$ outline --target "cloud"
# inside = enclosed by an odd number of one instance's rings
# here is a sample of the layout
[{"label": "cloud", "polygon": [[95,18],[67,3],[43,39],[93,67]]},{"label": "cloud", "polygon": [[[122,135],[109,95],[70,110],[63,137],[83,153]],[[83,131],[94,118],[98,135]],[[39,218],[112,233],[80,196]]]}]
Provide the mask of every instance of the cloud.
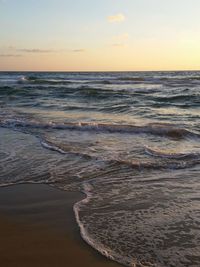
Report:
[{"label": "cloud", "polygon": [[125,15],[124,15],[120,13],[115,15],[109,16],[107,18],[110,23],[121,22],[125,20]]},{"label": "cloud", "polygon": [[66,50],[47,49],[35,48],[20,48],[13,45],[9,45],[11,46],[3,47],[2,48],[2,49],[7,50],[9,50],[13,52],[29,53],[56,53],[61,52]]},{"label": "cloud", "polygon": [[18,51],[26,53],[51,53],[56,52],[54,50],[50,50],[40,49],[29,49],[23,48],[25,49],[15,49]]},{"label": "cloud", "polygon": [[[57,53],[63,53],[67,52],[76,53],[82,53],[86,51],[86,50],[82,48],[68,49],[59,49],[57,50],[53,49],[49,49],[31,48],[18,48],[14,46],[9,46],[5,48],[1,48],[4,50],[8,50],[11,52],[8,54],[0,54],[1,57],[8,57],[21,56],[27,54],[40,54]],[[16,54],[19,53],[23,55]]]},{"label": "cloud", "polygon": [[115,39],[119,41],[127,41],[129,37],[129,34],[128,33],[124,33],[113,37],[113,39]]},{"label": "cloud", "polygon": [[10,50],[16,50],[16,47],[12,45],[9,46],[4,48],[6,48]]},{"label": "cloud", "polygon": [[22,55],[18,54],[0,54],[0,57],[6,58],[9,57],[22,57]]},{"label": "cloud", "polygon": [[124,34],[117,35],[112,37],[112,46],[115,47],[122,47],[126,46],[127,42],[129,38],[129,34],[127,33],[122,33]]},{"label": "cloud", "polygon": [[70,51],[72,51],[72,52],[76,53],[80,53],[85,52],[85,49],[74,49]]},{"label": "cloud", "polygon": [[122,43],[113,43],[112,46],[115,47],[124,47],[126,45]]}]

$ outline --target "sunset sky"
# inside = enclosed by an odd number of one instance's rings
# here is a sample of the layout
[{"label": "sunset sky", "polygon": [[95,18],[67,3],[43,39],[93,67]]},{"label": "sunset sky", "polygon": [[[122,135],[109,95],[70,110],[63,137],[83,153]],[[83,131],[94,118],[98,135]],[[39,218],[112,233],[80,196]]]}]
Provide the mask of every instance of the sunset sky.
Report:
[{"label": "sunset sky", "polygon": [[200,1],[195,0],[79,0],[0,0],[0,70],[10,70],[89,71],[119,71],[152,70],[195,70],[200,69]]}]

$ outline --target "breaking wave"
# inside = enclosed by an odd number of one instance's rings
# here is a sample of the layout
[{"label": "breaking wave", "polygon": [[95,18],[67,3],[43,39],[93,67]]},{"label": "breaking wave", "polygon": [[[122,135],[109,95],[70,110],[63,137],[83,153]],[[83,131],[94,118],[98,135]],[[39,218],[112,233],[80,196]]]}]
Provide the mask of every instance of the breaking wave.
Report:
[{"label": "breaking wave", "polygon": [[152,156],[157,157],[171,159],[196,159],[200,158],[200,153],[196,152],[185,152],[179,153],[169,152],[161,150],[154,149],[149,147],[145,147],[145,149],[146,153]]},{"label": "breaking wave", "polygon": [[23,76],[19,78],[18,83],[28,83],[43,84],[60,85],[64,85],[72,83],[68,80],[56,79],[57,80],[51,79],[42,79],[38,77],[32,76]]},{"label": "breaking wave", "polygon": [[[90,160],[98,160],[105,163],[107,165],[123,165],[140,171],[143,170],[151,170],[174,169],[184,169],[192,167],[196,165],[200,164],[200,153],[187,153],[183,154],[183,153],[176,154],[160,152],[149,148],[145,148],[145,151],[149,154],[158,157],[164,158],[171,159],[171,161],[153,161],[155,162],[144,160],[130,160],[132,159],[127,160],[116,158],[107,158],[103,156],[99,157],[93,155],[88,153],[79,152],[72,147],[67,147],[66,145],[54,143],[48,140],[41,140],[41,145],[45,148],[59,153],[64,155],[67,154],[71,154]],[[180,159],[182,161],[176,161]]]},{"label": "breaking wave", "polygon": [[100,132],[128,134],[140,134],[142,133],[169,137],[177,139],[181,138],[192,137],[200,137],[200,134],[188,130],[171,124],[157,123],[152,123],[144,126],[116,124],[96,123],[92,123],[82,122],[74,123],[70,122],[66,123],[59,123],[51,122],[45,123],[34,121],[32,120],[28,121],[24,119],[8,119],[0,118],[0,126],[5,127],[22,127],[44,129],[57,129],[81,131],[91,131]]}]

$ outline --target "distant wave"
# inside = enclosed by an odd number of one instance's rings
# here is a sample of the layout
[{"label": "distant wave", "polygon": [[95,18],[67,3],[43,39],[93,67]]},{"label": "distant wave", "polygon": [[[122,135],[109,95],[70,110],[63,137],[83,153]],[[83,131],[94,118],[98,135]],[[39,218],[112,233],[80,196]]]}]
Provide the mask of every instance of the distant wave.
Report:
[{"label": "distant wave", "polygon": [[134,82],[143,82],[148,83],[153,81],[154,83],[167,82],[178,83],[182,83],[196,81],[200,81],[200,77],[198,76],[186,76],[188,77],[183,77],[179,78],[175,77],[159,77],[155,78],[151,77],[121,77],[117,79],[120,81],[124,81],[129,82],[133,81]]},{"label": "distant wave", "polygon": [[144,77],[122,77],[118,78],[118,80],[125,81],[132,81],[141,82],[145,81]]},{"label": "distant wave", "polygon": [[155,135],[166,136],[172,138],[178,139],[188,137],[200,137],[200,134],[188,130],[171,124],[157,123],[153,123],[142,126],[132,125],[115,124],[95,123],[82,122],[76,123],[59,123],[51,122],[45,123],[32,120],[29,121],[25,119],[10,119],[12,118],[7,119],[1,118],[0,121],[0,126],[5,127],[22,127],[44,129],[61,129],[81,131],[89,131],[100,132],[115,133],[138,134],[143,133]]},{"label": "distant wave", "polygon": [[28,78],[25,76],[23,76],[18,79],[18,83],[27,83],[28,82]]},{"label": "distant wave", "polygon": [[189,77],[190,80],[200,80],[200,76],[195,76],[197,77]]},{"label": "distant wave", "polygon": [[73,94],[77,96],[78,97],[89,98],[87,97],[98,98],[102,98],[113,97],[115,92],[117,95],[117,92],[112,90],[107,90],[99,88],[92,87],[83,85],[73,90]]},{"label": "distant wave", "polygon": [[17,92],[19,91],[14,87],[8,86],[0,86],[0,95],[6,96],[7,95],[8,96]]},{"label": "distant wave", "polygon": [[[155,100],[161,102],[172,101],[185,101],[199,99],[200,95],[198,94],[189,95],[187,94],[178,94],[180,95],[176,95],[162,96],[154,96]],[[182,102],[184,103],[186,102]]]},{"label": "distant wave", "polygon": [[68,80],[64,80],[60,79],[62,80],[56,79],[58,80],[50,79],[42,79],[38,77],[32,76],[21,76],[23,77],[19,78],[18,83],[30,83],[43,84],[60,85],[70,84],[71,82]]},{"label": "distant wave", "polygon": [[94,80],[92,81],[88,81],[87,84],[100,84],[107,85],[108,83],[108,85],[113,83],[115,80],[95,80],[97,81]]}]

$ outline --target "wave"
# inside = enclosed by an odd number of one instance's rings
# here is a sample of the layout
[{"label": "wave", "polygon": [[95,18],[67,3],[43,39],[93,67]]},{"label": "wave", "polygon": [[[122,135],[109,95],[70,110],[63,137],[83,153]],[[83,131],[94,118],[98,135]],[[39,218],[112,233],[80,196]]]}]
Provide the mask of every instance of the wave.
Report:
[{"label": "wave", "polygon": [[120,256],[121,255],[115,253],[110,249],[106,247],[101,243],[99,243],[91,237],[90,236],[84,224],[85,223],[82,223],[80,216],[80,214],[82,207],[90,201],[93,195],[92,192],[92,185],[86,182],[83,185],[83,193],[87,196],[84,199],[74,204],[73,208],[77,224],[78,224],[80,231],[80,233],[82,237],[86,242],[87,243],[101,254],[106,257],[117,262],[126,264],[128,262],[123,260],[126,260]]},{"label": "wave", "polygon": [[63,154],[67,154],[67,152],[57,146],[54,145],[49,142],[48,142],[41,140],[41,142],[40,142],[43,147],[49,150],[55,151],[60,153]]},{"label": "wave", "polygon": [[[0,85],[0,97],[4,96],[11,97],[18,97],[22,98],[20,99],[23,103],[23,98],[21,97],[30,97],[37,96],[40,94],[35,90],[30,90],[32,89],[29,85],[28,87],[26,86],[21,87],[21,88],[13,86],[14,87],[7,86],[1,87]],[[42,88],[37,88],[37,90],[40,89]]]},{"label": "wave", "polygon": [[[113,101],[113,98],[126,97],[130,95],[137,94],[148,94],[157,92],[157,90],[155,89],[142,89],[134,88],[136,89],[130,88],[131,89],[125,88],[117,89],[114,87],[106,88],[94,86],[81,85],[75,89],[74,90],[73,88],[71,92],[75,95],[83,97],[91,97],[93,96],[99,98],[97,97],[106,98],[111,97]],[[70,89],[68,88],[67,88],[67,93]]]},{"label": "wave", "polygon": [[[84,216],[85,214],[85,218],[88,214],[89,213],[84,214],[84,210],[88,211],[90,207],[89,204],[90,202],[94,202],[95,204],[95,200],[98,199],[98,191],[95,190],[96,188],[92,186],[89,182],[84,182],[82,191],[86,196],[84,199],[74,204],[73,208],[77,224],[78,224],[82,238],[92,247],[98,251],[100,253],[110,259],[125,265],[126,266],[144,267],[151,266],[151,267],[166,266],[165,263],[163,266],[163,258],[158,256],[162,255],[161,253],[158,255],[156,253],[156,258],[157,256],[159,257],[155,259],[160,261],[156,263],[154,257],[153,259],[152,255],[150,259],[149,254],[150,252],[155,257],[154,253],[156,249],[152,248],[152,244],[155,244],[151,242],[148,243],[149,237],[150,235],[144,234],[144,228],[147,224],[148,228],[149,226],[153,221],[155,228],[151,228],[157,230],[155,234],[155,239],[159,235],[158,239],[160,244],[160,240],[164,239],[163,238],[163,233],[167,232],[166,233],[166,237],[168,237],[169,233],[169,229],[170,227],[170,230],[175,228],[175,226],[179,224],[180,220],[180,217],[175,217],[173,216],[174,221],[175,220],[174,224],[171,223],[168,227],[169,223],[168,222],[167,227],[164,227],[164,232],[163,230],[162,232],[163,228],[158,228],[158,223],[157,223],[159,220],[159,223],[163,223],[164,220],[168,219],[171,214],[172,217],[171,213],[174,214],[174,207],[179,208],[180,208],[180,205],[176,204],[176,202],[171,202],[175,205],[172,207],[169,212],[169,208],[165,204],[163,209],[153,209],[151,208],[149,212],[144,209],[144,211],[140,213],[135,212],[135,209],[133,215],[130,213],[131,208],[128,209],[128,211],[126,210],[127,214],[124,220],[121,223],[121,219],[119,222],[119,218],[116,216],[117,220],[112,220],[110,221],[114,224],[120,225],[118,227],[117,235],[116,233],[114,239],[112,239],[112,234],[111,236],[106,233],[110,233],[109,231],[105,231],[102,233],[101,228],[91,228],[96,231],[100,230],[99,231],[99,235],[98,236],[94,234],[93,233],[90,227],[90,223],[94,223],[93,218],[99,218],[99,221],[104,215],[103,213],[102,216],[99,210],[99,206],[95,207],[95,210],[93,207],[93,213],[97,212],[98,216],[97,217],[93,216],[91,220],[89,220],[89,224],[87,219],[85,220]],[[146,247],[144,249],[142,254],[141,254],[136,251],[138,250],[131,252],[133,253],[120,253],[124,250],[116,249],[115,248],[115,247],[110,245],[111,244],[113,244],[110,242],[106,242],[108,245],[107,245],[102,242],[102,238],[98,238],[100,235],[104,235],[104,240],[106,237],[106,241],[108,238],[115,242],[118,246],[117,247],[117,248],[121,247],[118,245],[123,245],[123,242],[121,243],[120,241],[125,241],[126,243],[129,235],[137,235],[137,231],[138,225],[143,225],[138,232],[141,234],[136,237],[141,241],[142,248],[144,245],[144,240],[146,243],[146,238],[147,240],[147,249],[149,245],[151,250],[147,250]],[[131,228],[132,224],[138,223],[133,233],[132,228],[128,232],[123,231],[123,233],[125,232],[125,235],[120,235],[123,228],[122,224],[123,222]],[[115,209],[117,212],[116,213],[112,213],[112,217],[113,216],[118,213],[120,217],[124,215],[122,211],[123,207],[121,208],[120,204],[115,204]],[[182,235],[175,236],[178,238],[185,237],[185,234],[188,228],[188,226],[185,230],[184,228]],[[167,213],[166,219],[164,216],[160,218],[160,213],[165,209],[167,209],[166,213],[164,212],[166,215]],[[151,215],[152,216],[154,216],[157,211],[159,215],[156,217],[156,223],[154,223],[155,221],[151,220]],[[172,264],[171,266],[178,266],[176,259]],[[144,259],[146,255],[145,255],[146,250],[148,255],[148,261]],[[128,245],[128,249],[131,245],[132,247],[133,242],[129,242]],[[133,220],[129,221],[128,217],[132,217],[133,216]],[[140,207],[141,207],[143,202],[138,202]],[[113,227],[111,228],[107,228],[110,230],[117,229]],[[109,222],[109,219],[102,221],[105,222]],[[164,198],[163,198],[162,201],[169,201]],[[148,219],[150,219],[150,223],[146,223]],[[102,222],[101,224],[97,224],[97,226],[102,226]],[[182,225],[184,224],[181,224],[180,228],[182,231]],[[158,200],[160,201],[161,198],[159,196]],[[119,206],[118,211],[116,207],[116,206]],[[177,260],[177,252],[175,256]],[[144,221],[144,224],[140,223]],[[120,240],[118,244],[117,240]],[[158,234],[158,230],[157,229],[159,229],[159,234]],[[136,197],[138,193],[137,191],[136,195]],[[126,238],[123,239],[122,236]],[[149,206],[152,207],[152,204]],[[182,210],[179,212],[182,213]],[[151,231],[151,236],[152,236],[152,232]],[[182,215],[181,219],[182,217],[185,218]],[[165,247],[163,250],[165,251]],[[140,255],[138,258],[138,254]],[[171,209],[172,211],[170,214]],[[170,220],[166,221],[169,222]],[[134,241],[137,240],[136,238]],[[139,209],[142,210],[142,208]],[[108,214],[105,215],[108,216]],[[163,224],[166,225],[166,224],[167,223]],[[130,240],[133,241],[133,240],[134,239]],[[127,205],[126,208],[127,210]],[[94,237],[97,236],[96,238]],[[153,240],[154,236],[152,239]],[[182,253],[181,249],[180,250]],[[184,254],[184,249],[183,252]]]},{"label": "wave", "polygon": [[188,161],[184,160],[180,161],[158,162],[138,161],[122,160],[112,161],[113,163],[115,162],[119,164],[127,166],[136,170],[142,171],[145,170],[161,170],[168,169],[177,170],[191,168],[195,166],[200,164],[200,159],[193,159],[195,160]]},{"label": "wave", "polygon": [[52,141],[46,140],[41,140],[41,145],[46,149],[54,151],[59,153],[63,155],[71,154],[74,156],[82,157],[88,160],[93,160],[97,161],[102,162],[109,166],[111,165],[116,166],[123,165],[128,167],[139,171],[146,170],[155,170],[172,169],[176,170],[180,169],[184,169],[193,167],[196,165],[200,164],[200,154],[194,153],[180,154],[182,153],[173,154],[169,154],[162,152],[158,152],[149,148],[145,148],[147,153],[157,157],[166,158],[171,160],[169,161],[156,161],[134,160],[112,159],[103,157],[101,156],[97,157],[87,153],[79,152],[73,149],[73,147],[68,147],[65,145],[53,143]]},{"label": "wave", "polygon": [[109,97],[113,97],[116,92],[117,91],[109,90],[105,90],[100,88],[96,88],[88,86],[80,86],[73,91],[74,95],[77,95],[78,97],[89,98],[87,97],[94,98],[104,98],[102,99]]},{"label": "wave", "polygon": [[93,80],[95,81],[90,81],[86,83],[88,84],[101,84],[106,85],[113,84],[114,80]]},{"label": "wave", "polygon": [[0,95],[3,96],[1,95],[5,96],[3,95],[8,96],[18,92],[18,89],[14,88],[16,87],[6,86],[0,86]]},{"label": "wave", "polygon": [[189,101],[197,99],[199,100],[199,95],[197,94],[190,95],[186,94],[178,94],[180,95],[164,96],[156,96],[154,97],[156,101],[162,102],[171,101],[183,101],[187,100],[185,101],[191,100]]},{"label": "wave", "polygon": [[90,85],[81,85],[75,87],[71,86],[66,86],[70,84],[68,81],[38,80],[31,81],[25,78],[17,82],[23,86],[12,86],[14,87],[6,86],[0,86],[0,95],[21,94],[23,91],[28,94],[32,93],[36,90],[41,97],[45,95],[60,97],[71,97],[84,98],[107,99],[108,97],[115,98],[121,97],[123,94],[127,95],[127,90],[114,90],[113,88],[105,89],[99,85],[94,86]]},{"label": "wave", "polygon": [[153,123],[142,126],[133,125],[125,124],[117,124],[95,123],[91,122],[91,123],[86,122],[70,123],[71,122],[65,123],[61,123],[49,122],[45,123],[32,120],[28,121],[25,119],[14,119],[10,118],[8,119],[0,118],[0,126],[5,127],[13,128],[14,127],[22,127],[31,128],[46,129],[69,130],[99,132],[111,133],[140,134],[142,133],[162,136],[166,136],[171,138],[178,139],[189,137],[195,137],[199,138],[200,134],[188,130],[184,128],[180,128],[172,124],[158,123]]},{"label": "wave", "polygon": [[64,80],[60,79],[62,80],[46,79],[42,79],[38,77],[32,76],[22,76],[18,81],[18,83],[30,83],[43,84],[60,85],[64,85],[72,83],[68,80]]},{"label": "wave", "polygon": [[200,76],[194,76],[192,77],[188,77],[188,80],[200,80]]},{"label": "wave", "polygon": [[132,81],[141,82],[145,81],[144,77],[122,77],[118,78],[118,80],[123,81]]},{"label": "wave", "polygon": [[180,153],[168,152],[161,150],[154,149],[149,147],[145,147],[145,152],[150,155],[156,157],[171,159],[182,159],[180,160],[187,159],[196,159],[200,158],[200,153],[196,152],[190,152]]},{"label": "wave", "polygon": [[28,82],[28,78],[25,76],[20,77],[17,81],[19,83],[27,83]]},{"label": "wave", "polygon": [[174,84],[178,84],[194,82],[196,81],[196,82],[200,81],[200,77],[199,76],[193,77],[187,76],[189,77],[178,77],[180,78],[174,77],[139,77],[121,77],[117,79],[118,81],[131,82],[135,82],[151,83],[153,82],[154,84],[161,83]]},{"label": "wave", "polygon": [[64,155],[67,154],[72,154],[77,156],[81,156],[81,157],[89,159],[94,158],[90,155],[85,153],[81,153],[76,151],[72,148],[67,148],[67,146],[62,146],[58,144],[54,144],[54,143],[48,140],[41,140],[40,142],[43,147],[49,150],[51,150],[59,153]]}]

